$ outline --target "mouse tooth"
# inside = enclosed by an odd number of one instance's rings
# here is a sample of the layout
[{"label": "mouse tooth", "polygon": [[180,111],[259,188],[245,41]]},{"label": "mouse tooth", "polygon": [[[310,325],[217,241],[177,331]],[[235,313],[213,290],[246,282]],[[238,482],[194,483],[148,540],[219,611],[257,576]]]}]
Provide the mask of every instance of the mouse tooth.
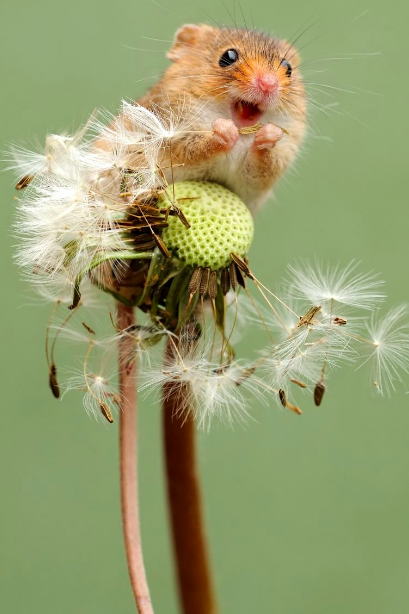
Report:
[{"label": "mouse tooth", "polygon": [[240,113],[244,112],[243,111],[243,103],[240,101],[237,105],[237,109],[239,112]]}]

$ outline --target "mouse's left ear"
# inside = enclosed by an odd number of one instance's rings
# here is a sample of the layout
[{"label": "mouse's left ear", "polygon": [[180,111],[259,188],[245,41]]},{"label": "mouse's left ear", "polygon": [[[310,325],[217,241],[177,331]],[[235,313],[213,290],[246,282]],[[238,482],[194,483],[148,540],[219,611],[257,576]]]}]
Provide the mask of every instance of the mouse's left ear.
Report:
[{"label": "mouse's left ear", "polygon": [[285,57],[284,59],[290,60],[291,65],[295,68],[299,65],[300,61],[300,57],[299,53],[292,43],[284,39],[283,43],[285,47]]},{"label": "mouse's left ear", "polygon": [[188,52],[190,47],[191,47],[203,36],[204,32],[211,29],[210,27],[205,25],[185,24],[176,32],[173,47],[167,52],[167,56],[171,61],[176,61],[181,58],[184,54]]}]

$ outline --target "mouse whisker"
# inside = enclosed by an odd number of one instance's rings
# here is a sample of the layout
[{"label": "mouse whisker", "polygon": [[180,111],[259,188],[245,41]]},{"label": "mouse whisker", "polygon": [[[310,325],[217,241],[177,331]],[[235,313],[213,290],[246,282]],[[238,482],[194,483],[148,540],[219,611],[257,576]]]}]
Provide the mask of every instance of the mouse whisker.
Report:
[{"label": "mouse whisker", "polygon": [[296,32],[293,39],[290,39],[290,44],[284,56],[284,59],[287,59],[287,56],[289,52],[293,49],[295,44],[308,32],[318,23],[323,19],[323,16],[321,16],[308,25],[300,32],[300,30],[303,26],[300,27]]},{"label": "mouse whisker", "polygon": [[344,93],[357,94],[357,92],[356,92],[342,88],[321,83],[313,82],[306,81],[305,84],[308,85],[318,86],[333,90],[336,90]]}]

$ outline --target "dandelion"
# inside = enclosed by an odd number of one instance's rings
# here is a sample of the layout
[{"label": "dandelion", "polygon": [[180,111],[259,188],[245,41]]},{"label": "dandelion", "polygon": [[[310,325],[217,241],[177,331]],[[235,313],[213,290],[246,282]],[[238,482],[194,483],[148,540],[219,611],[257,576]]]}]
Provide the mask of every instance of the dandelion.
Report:
[{"label": "dandelion", "polygon": [[[365,347],[372,347],[378,390],[388,392],[406,370],[406,338],[401,328],[391,340],[376,346],[363,335],[368,328],[369,337],[390,335],[390,329],[367,324],[367,316],[383,301],[382,282],[375,274],[361,274],[354,262],[344,267],[306,263],[301,266],[291,266],[281,298],[255,277],[246,260],[254,232],[251,214],[236,196],[216,184],[185,182],[168,185],[162,167],[163,151],[193,126],[186,117],[184,100],[177,114],[168,107],[149,109],[124,101],[119,116],[96,111],[84,128],[73,135],[49,135],[43,154],[12,148],[12,165],[18,180],[30,175],[26,186],[18,185],[20,193],[17,232],[21,240],[16,259],[42,296],[73,310],[98,301],[98,288],[128,306],[136,306],[145,314],[146,324],[132,324],[121,331],[116,324],[110,347],[127,340],[128,353],[121,365],[126,369],[143,357],[147,370],[142,389],[177,384],[184,390],[178,411],[190,412],[201,426],[209,425],[208,417],[217,416],[230,423],[235,414],[240,419],[247,415],[245,393],[272,397],[283,406],[277,390],[284,390],[288,398],[293,381],[304,383],[300,390],[314,390],[339,365],[357,360]],[[206,353],[200,343],[201,358],[187,368],[188,353],[179,365],[175,361],[167,374],[154,347],[164,338],[178,345],[182,331],[192,321],[206,340]],[[239,367],[232,344],[244,313],[246,330],[249,322],[257,322],[266,332],[268,344],[246,369],[252,375],[243,379],[236,375]],[[56,368],[52,359],[48,369],[55,389]],[[186,394],[186,383],[192,392]]]},{"label": "dandelion", "polygon": [[[358,272],[355,262],[344,267],[306,263],[289,268],[283,291],[269,288],[255,274],[247,257],[255,234],[252,216],[244,203],[232,192],[217,184],[198,181],[167,183],[172,170],[171,144],[193,126],[181,110],[176,115],[167,108],[148,109],[124,101],[119,116],[95,112],[87,125],[74,135],[48,136],[43,154],[12,148],[9,167],[15,171],[19,194],[16,232],[20,240],[16,260],[40,295],[54,305],[46,330],[46,355],[49,385],[55,398],[74,390],[83,393],[83,405],[90,416],[113,423],[119,414],[123,519],[132,585],[139,606],[141,595],[148,596],[139,539],[136,547],[130,531],[131,522],[138,527],[135,465],[136,376],[139,371],[139,392],[163,401],[167,469],[171,480],[175,480],[174,467],[182,472],[194,462],[192,423],[207,431],[215,418],[229,425],[254,419],[253,400],[300,415],[309,398],[318,407],[328,398],[327,381],[333,371],[342,366],[372,364],[372,381],[379,393],[390,394],[409,371],[409,332],[406,307],[393,308],[382,320],[373,315],[385,298],[378,276]],[[264,344],[250,357],[238,357],[234,346],[237,334],[250,335],[255,324],[264,331]],[[57,367],[59,343],[66,340],[82,351],[82,367],[71,372]],[[100,334],[100,326],[93,323],[95,307],[104,305],[109,333]],[[119,383],[107,364],[118,351]],[[196,492],[193,476],[180,473],[177,479]],[[116,320],[113,311],[111,301],[116,301]]]}]

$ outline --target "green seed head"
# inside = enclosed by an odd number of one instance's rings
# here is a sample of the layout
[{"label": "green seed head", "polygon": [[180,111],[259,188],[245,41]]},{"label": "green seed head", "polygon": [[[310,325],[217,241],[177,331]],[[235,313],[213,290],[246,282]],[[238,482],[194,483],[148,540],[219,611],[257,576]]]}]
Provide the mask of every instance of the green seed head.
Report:
[{"label": "green seed head", "polygon": [[174,184],[176,201],[192,227],[187,228],[177,216],[170,216],[168,220],[169,224],[162,234],[162,239],[168,249],[188,266],[199,267],[208,267],[215,271],[229,266],[232,260],[231,256],[232,252],[242,257],[246,256],[251,245],[254,232],[253,219],[245,204],[233,193],[218,184],[207,182],[185,181]]}]

